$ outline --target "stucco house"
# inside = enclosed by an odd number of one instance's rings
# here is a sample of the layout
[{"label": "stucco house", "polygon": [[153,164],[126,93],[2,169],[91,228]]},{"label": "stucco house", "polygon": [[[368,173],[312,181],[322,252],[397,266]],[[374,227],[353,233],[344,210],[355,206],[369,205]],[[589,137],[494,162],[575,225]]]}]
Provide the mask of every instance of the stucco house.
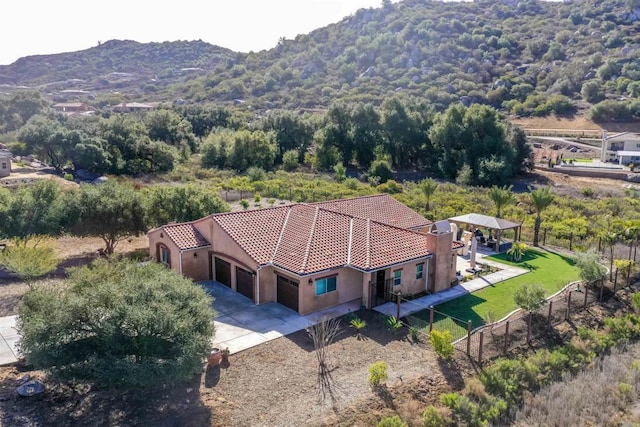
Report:
[{"label": "stucco house", "polygon": [[149,104],[134,102],[125,102],[118,104],[111,107],[112,111],[117,112],[123,113],[132,112],[144,112],[153,110],[154,106]]},{"label": "stucco house", "polygon": [[602,148],[601,153],[601,161],[606,162],[617,162],[621,165],[626,165],[632,163],[636,164],[640,163],[640,135],[630,132],[626,132],[612,136],[608,136],[606,130],[603,134]]},{"label": "stucco house", "polygon": [[10,175],[11,171],[11,164],[12,154],[8,150],[0,149],[0,178],[5,177]]},{"label": "stucco house", "polygon": [[197,281],[213,279],[252,299],[255,303],[278,302],[302,314],[306,314],[349,301],[359,300],[367,308],[389,301],[398,290],[404,295],[448,289],[455,280],[456,250],[463,245],[453,240],[454,234],[448,221],[433,223],[388,195],[377,195],[309,204],[302,203],[248,211],[214,214],[192,222],[168,224],[148,232],[151,257]]}]

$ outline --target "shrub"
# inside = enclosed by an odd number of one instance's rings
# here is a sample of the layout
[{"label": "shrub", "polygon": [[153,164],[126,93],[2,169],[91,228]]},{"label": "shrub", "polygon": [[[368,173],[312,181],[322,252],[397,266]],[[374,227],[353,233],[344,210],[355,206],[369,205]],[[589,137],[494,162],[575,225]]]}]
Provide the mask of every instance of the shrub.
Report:
[{"label": "shrub", "polygon": [[395,415],[396,416],[390,416],[382,419],[377,425],[377,427],[407,427],[407,424],[400,419],[399,416]]},{"label": "shrub", "polygon": [[545,301],[545,291],[539,284],[523,284],[518,288],[514,294],[514,301],[519,307],[531,313],[538,311],[541,308]]},{"label": "shrub", "polygon": [[247,169],[246,174],[249,179],[250,182],[263,181],[266,179],[266,173],[262,168],[253,166]]},{"label": "shrub", "polygon": [[386,362],[382,361],[378,361],[370,365],[368,369],[369,377],[369,383],[372,388],[376,389],[380,387],[385,384],[388,378],[387,370],[387,366]]},{"label": "shrub", "polygon": [[513,242],[511,248],[508,249],[506,253],[512,260],[516,262],[520,262],[522,258],[526,253],[528,247],[525,243],[516,241],[517,242]]},{"label": "shrub", "polygon": [[255,202],[257,204],[261,202],[261,198],[260,194],[255,193],[257,194],[254,195],[254,204]]},{"label": "shrub", "polygon": [[452,424],[450,420],[440,411],[432,405],[428,405],[422,414],[422,427],[446,427]]},{"label": "shrub", "polygon": [[282,161],[283,167],[286,171],[291,171],[295,170],[298,166],[298,152],[295,150],[287,150],[283,155]]},{"label": "shrub", "polygon": [[398,183],[394,180],[390,180],[386,182],[377,186],[376,188],[379,192],[383,193],[394,194],[402,193],[403,189],[402,185]]},{"label": "shrub", "polygon": [[369,172],[369,176],[373,178],[374,177],[379,177],[379,183],[382,184],[390,180],[393,176],[393,172],[390,163],[386,160],[375,160],[371,165]]},{"label": "shrub", "polygon": [[455,349],[452,343],[453,339],[451,332],[448,330],[437,330],[433,329],[430,334],[430,342],[439,357],[444,360],[449,360],[453,356]]},{"label": "shrub", "polygon": [[63,177],[65,180],[70,181],[74,181],[74,178],[72,174],[70,173],[65,173]]},{"label": "shrub", "polygon": [[352,318],[349,325],[355,329],[358,336],[360,336],[360,335],[362,331],[366,326],[367,325],[366,321],[356,316],[356,317]]},{"label": "shrub", "polygon": [[403,322],[393,316],[388,316],[386,319],[386,323],[391,332],[395,334],[398,331],[403,327]]},{"label": "shrub", "polygon": [[240,205],[242,206],[244,210],[246,210],[248,209],[250,204],[247,200],[244,199],[240,201]]},{"label": "shrub", "polygon": [[353,190],[357,190],[359,186],[359,181],[355,178],[347,178],[344,182],[344,184],[348,189]]},{"label": "shrub", "polygon": [[341,163],[337,163],[333,168],[335,174],[335,178],[337,182],[343,182],[346,178],[346,170],[345,166]]},{"label": "shrub", "polygon": [[594,196],[594,191],[593,189],[589,187],[586,187],[582,189],[581,192],[584,197],[591,198]]}]

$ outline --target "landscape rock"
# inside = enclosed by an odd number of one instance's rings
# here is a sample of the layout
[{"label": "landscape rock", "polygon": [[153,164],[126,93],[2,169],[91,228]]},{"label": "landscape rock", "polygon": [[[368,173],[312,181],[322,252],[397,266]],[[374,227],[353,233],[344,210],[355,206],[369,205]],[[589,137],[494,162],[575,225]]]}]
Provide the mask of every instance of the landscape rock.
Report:
[{"label": "landscape rock", "polygon": [[29,381],[22,385],[17,388],[16,391],[20,396],[26,397],[30,397],[39,394],[43,393],[45,391],[45,387],[43,383],[38,380],[32,380],[34,381]]}]

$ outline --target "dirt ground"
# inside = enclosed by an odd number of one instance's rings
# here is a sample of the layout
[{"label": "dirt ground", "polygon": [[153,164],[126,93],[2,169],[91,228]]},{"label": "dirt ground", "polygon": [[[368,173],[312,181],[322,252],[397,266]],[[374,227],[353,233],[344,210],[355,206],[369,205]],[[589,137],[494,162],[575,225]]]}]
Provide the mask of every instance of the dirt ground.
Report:
[{"label": "dirt ground", "polygon": [[[329,365],[333,381],[334,399],[318,400],[317,365],[311,341],[305,330],[238,353],[220,366],[206,369],[192,380],[171,386],[165,385],[133,392],[116,392],[82,385],[58,384],[48,380],[41,372],[33,372],[22,366],[0,368],[0,424],[19,427],[49,425],[99,426],[126,425],[184,426],[373,426],[382,418],[396,413],[412,427],[421,425],[419,417],[426,406],[437,401],[442,393],[462,389],[465,379],[476,374],[476,369],[461,351],[456,351],[455,362],[440,363],[424,337],[417,343],[408,336],[406,331],[393,335],[376,312],[357,312],[367,323],[363,338],[358,339],[345,318],[341,324],[341,332],[329,349]],[[593,306],[554,329],[547,337],[536,338],[530,347],[517,348],[513,354],[524,354],[534,348],[554,345],[573,336],[579,326],[598,327],[605,317],[619,315],[629,309],[628,300],[631,293],[623,291],[600,305]],[[378,360],[385,360],[389,367],[388,387],[373,393],[368,384],[367,366]],[[44,394],[30,398],[19,398],[14,391],[24,374],[43,379],[47,389]]]},{"label": "dirt ground", "polygon": [[[419,415],[429,403],[434,403],[443,392],[461,389],[464,377],[473,374],[473,368],[462,359],[456,364],[440,364],[425,341],[414,342],[403,332],[392,335],[376,312],[360,312],[361,317],[369,323],[362,338],[357,338],[345,319],[341,323],[341,332],[329,349],[329,364],[333,381],[334,398],[320,402],[317,383],[317,364],[311,341],[304,330],[231,356],[230,361],[218,367],[205,369],[201,376],[177,385],[124,393],[49,382],[41,372],[31,372],[23,366],[0,368],[0,425],[23,426],[50,425],[102,426],[115,425],[192,426],[270,426],[331,425],[369,426],[396,411],[413,425],[419,425]],[[367,366],[378,360],[386,361],[389,368],[388,387],[377,393],[372,392],[368,384]],[[43,395],[22,399],[13,392],[21,379],[27,373],[33,377],[43,379],[48,389]]]},{"label": "dirt ground", "polygon": [[41,170],[25,166],[19,166],[15,163],[12,163],[12,168],[10,176],[6,177],[0,178],[0,186],[9,186],[32,182],[33,180],[40,179],[51,179],[55,181],[63,188],[77,188],[78,184],[74,182],[66,180],[48,170]]},{"label": "dirt ground", "polygon": [[609,132],[640,132],[640,123],[634,122],[629,123],[619,122],[608,122],[596,123],[584,116],[562,117],[548,116],[550,117],[536,117],[512,119],[511,122],[525,129],[559,129],[582,130],[606,130]]},{"label": "dirt ground", "polygon": [[[104,247],[104,242],[98,238],[82,238],[63,236],[56,240],[57,253],[61,260],[57,270],[42,280],[53,285],[64,277],[66,268],[88,264],[98,255],[98,250]],[[23,295],[28,290],[27,285],[21,282],[16,278],[4,271],[0,270],[0,316],[8,316],[17,314],[19,305]],[[146,235],[123,240],[116,247],[115,252],[125,254],[138,250],[142,251],[148,249],[148,240]]]}]

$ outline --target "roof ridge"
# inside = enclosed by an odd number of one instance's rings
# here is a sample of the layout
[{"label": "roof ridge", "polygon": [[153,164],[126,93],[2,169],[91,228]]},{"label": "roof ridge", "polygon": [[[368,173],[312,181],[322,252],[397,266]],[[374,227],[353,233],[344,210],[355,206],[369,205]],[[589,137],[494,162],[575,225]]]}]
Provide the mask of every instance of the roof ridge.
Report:
[{"label": "roof ridge", "polygon": [[371,221],[370,219],[367,219],[367,225],[366,246],[366,258],[365,265],[367,269],[369,269],[371,264],[371,229],[370,225]]},{"label": "roof ridge", "polygon": [[353,237],[353,218],[351,218],[350,221],[349,230],[349,234],[347,250],[347,258],[346,265],[351,265],[351,256]]},{"label": "roof ridge", "polygon": [[369,195],[359,196],[347,198],[341,198],[328,200],[320,202],[316,202],[308,203],[310,205],[318,205],[326,203],[330,203],[343,201],[356,200],[368,198],[379,197],[391,197],[389,194],[385,193],[379,193],[377,194],[373,194]]},{"label": "roof ridge", "polygon": [[288,210],[287,209],[287,214],[281,228],[277,243],[276,244],[269,263],[273,263],[276,255],[278,251],[281,241],[290,216],[292,209],[290,206]]},{"label": "roof ridge", "polygon": [[301,203],[292,203],[292,204],[281,206],[274,206],[257,209],[252,209],[240,211],[221,212],[209,214],[207,217],[201,218],[202,219],[210,217],[219,217],[224,216],[239,215],[256,212],[262,212],[270,210],[288,209],[294,206],[301,205]]},{"label": "roof ridge", "polygon": [[311,244],[313,240],[313,236],[314,236],[318,218],[320,209],[319,207],[316,207],[314,217],[308,239],[306,248],[303,262],[301,266],[301,271],[305,271],[308,263],[309,255]]}]

